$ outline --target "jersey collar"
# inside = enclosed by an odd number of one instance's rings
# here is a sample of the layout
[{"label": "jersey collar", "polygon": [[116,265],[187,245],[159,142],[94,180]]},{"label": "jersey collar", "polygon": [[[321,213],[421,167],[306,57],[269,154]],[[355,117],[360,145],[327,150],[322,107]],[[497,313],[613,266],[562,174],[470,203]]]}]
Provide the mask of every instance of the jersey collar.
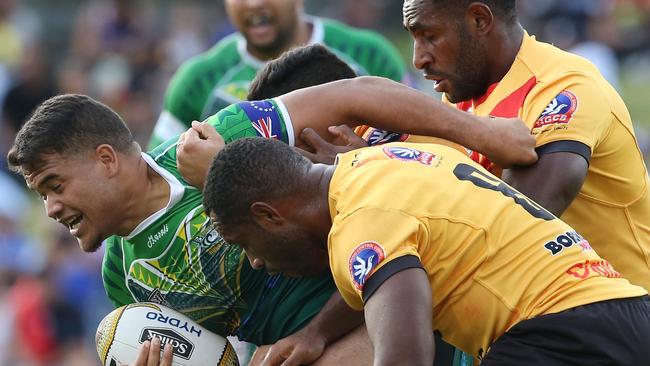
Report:
[{"label": "jersey collar", "polygon": [[[245,38],[240,34],[238,34],[237,49],[244,62],[256,69],[260,69],[264,67],[267,62],[259,59],[252,55],[247,49],[247,44]],[[303,19],[308,23],[312,24],[312,33],[310,39],[307,44],[323,43],[324,37],[324,26],[322,20],[316,17],[306,16]]]},{"label": "jersey collar", "polygon": [[136,236],[166,213],[173,206],[180,201],[184,193],[184,188],[180,181],[169,172],[156,163],[148,154],[142,152],[141,155],[142,159],[155,171],[159,174],[166,180],[170,187],[170,196],[167,205],[156,212],[138,224],[134,230],[127,236],[125,238],[129,240]]}]

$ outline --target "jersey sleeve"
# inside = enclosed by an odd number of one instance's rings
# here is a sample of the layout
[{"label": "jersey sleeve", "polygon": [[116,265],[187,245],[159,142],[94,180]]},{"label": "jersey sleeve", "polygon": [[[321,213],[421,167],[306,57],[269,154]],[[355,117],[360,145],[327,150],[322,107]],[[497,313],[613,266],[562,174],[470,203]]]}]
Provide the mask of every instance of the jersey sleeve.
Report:
[{"label": "jersey sleeve", "polygon": [[229,143],[237,139],[245,137],[257,137],[272,138],[280,140],[292,146],[295,142],[293,126],[288,112],[280,99],[274,98],[275,99],[260,101],[246,101],[231,105],[223,109],[216,114],[208,118],[205,122],[213,125],[218,132],[224,139],[225,143]]},{"label": "jersey sleeve", "polygon": [[381,285],[386,280],[396,273],[409,268],[422,268],[418,251],[419,241],[426,237],[423,227],[420,221],[413,217],[397,211],[391,211],[374,208],[360,210],[342,219],[335,219],[329,240],[330,265],[336,284],[346,303],[354,309],[361,310],[363,305]]},{"label": "jersey sleeve", "polygon": [[125,278],[122,261],[123,256],[121,248],[114,236],[105,241],[105,252],[102,265],[102,278],[105,290],[108,297],[115,307],[119,307],[136,301],[132,296],[126,287]]},{"label": "jersey sleeve", "polygon": [[532,128],[532,132],[536,139],[537,152],[541,154],[552,152],[573,152],[583,156],[589,163],[591,153],[607,131],[611,117],[611,108],[606,93],[597,82],[585,75],[578,74],[563,78],[558,82],[554,82],[528,97],[531,102],[524,105],[522,112],[522,117]]}]

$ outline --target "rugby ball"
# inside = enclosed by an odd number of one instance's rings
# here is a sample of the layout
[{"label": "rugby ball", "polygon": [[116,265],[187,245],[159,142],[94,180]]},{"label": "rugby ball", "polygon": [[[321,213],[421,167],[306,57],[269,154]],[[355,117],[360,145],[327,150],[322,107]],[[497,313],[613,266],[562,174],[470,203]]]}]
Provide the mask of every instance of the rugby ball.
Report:
[{"label": "rugby ball", "polygon": [[99,324],[96,335],[96,348],[103,366],[118,366],[122,364],[133,364],[143,343],[156,337],[161,338],[161,350],[168,342],[174,346],[172,366],[239,366],[237,355],[231,344],[225,338],[207,330],[186,316],[172,309],[153,303],[134,303],[116,309],[107,315]]}]

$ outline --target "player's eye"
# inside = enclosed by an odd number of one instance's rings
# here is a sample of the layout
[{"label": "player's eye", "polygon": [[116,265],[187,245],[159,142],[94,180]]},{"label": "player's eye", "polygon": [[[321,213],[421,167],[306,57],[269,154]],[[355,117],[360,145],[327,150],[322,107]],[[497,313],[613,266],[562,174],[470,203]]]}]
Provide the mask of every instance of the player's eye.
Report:
[{"label": "player's eye", "polygon": [[61,193],[62,187],[62,185],[61,184],[57,184],[53,186],[52,185],[51,190],[56,193]]}]

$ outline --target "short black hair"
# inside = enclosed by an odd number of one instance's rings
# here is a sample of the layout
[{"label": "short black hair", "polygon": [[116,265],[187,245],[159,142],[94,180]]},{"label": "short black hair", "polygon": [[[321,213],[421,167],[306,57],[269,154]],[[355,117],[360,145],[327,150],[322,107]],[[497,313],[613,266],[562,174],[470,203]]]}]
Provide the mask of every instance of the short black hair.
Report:
[{"label": "short black hair", "polygon": [[85,95],[67,94],[53,97],[40,104],[29,119],[17,133],[12,147],[7,156],[8,165],[13,171],[24,174],[26,170],[31,170],[37,167],[42,161],[43,155],[55,153],[57,154],[72,153],[93,149],[102,144],[110,144],[116,151],[125,152],[132,148],[134,140],[128,128],[122,119],[109,107]]},{"label": "short black hair", "polygon": [[210,215],[214,215],[219,225],[231,225],[243,223],[248,223],[252,221],[249,210],[250,205],[257,201],[277,199],[291,195],[300,194],[305,190],[300,178],[306,174],[311,163],[288,145],[278,140],[253,137],[239,139],[227,145],[216,155],[209,169],[203,191],[203,203],[205,211]]},{"label": "short black hair", "polygon": [[511,23],[517,19],[516,4],[516,0],[430,0],[433,5],[441,9],[445,9],[461,11],[467,8],[472,2],[481,2],[488,6],[492,11],[495,16],[507,23]]},{"label": "short black hair", "polygon": [[321,44],[313,44],[292,49],[266,64],[264,68],[257,73],[249,88],[247,100],[259,100],[273,98],[301,88],[318,85],[337,80],[353,78],[357,76],[350,66]]}]

